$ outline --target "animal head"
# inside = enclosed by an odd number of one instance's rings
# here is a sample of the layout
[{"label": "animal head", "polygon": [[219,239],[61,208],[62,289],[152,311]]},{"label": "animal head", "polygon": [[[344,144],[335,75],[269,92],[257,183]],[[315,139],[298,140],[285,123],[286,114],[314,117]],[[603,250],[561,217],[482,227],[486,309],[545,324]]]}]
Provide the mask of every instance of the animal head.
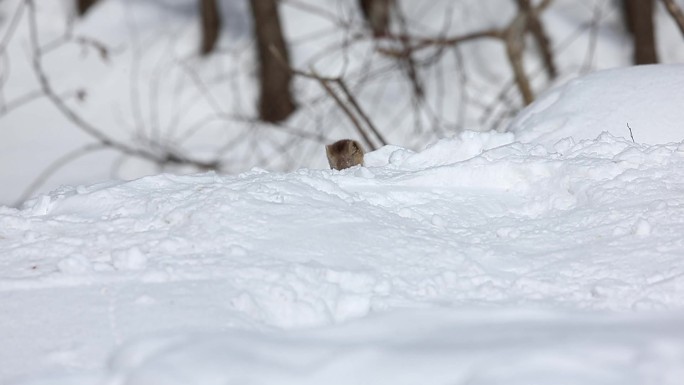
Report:
[{"label": "animal head", "polygon": [[363,165],[364,150],[360,144],[356,141],[348,139],[345,139],[326,146],[326,153],[331,169],[341,170],[358,165]]}]

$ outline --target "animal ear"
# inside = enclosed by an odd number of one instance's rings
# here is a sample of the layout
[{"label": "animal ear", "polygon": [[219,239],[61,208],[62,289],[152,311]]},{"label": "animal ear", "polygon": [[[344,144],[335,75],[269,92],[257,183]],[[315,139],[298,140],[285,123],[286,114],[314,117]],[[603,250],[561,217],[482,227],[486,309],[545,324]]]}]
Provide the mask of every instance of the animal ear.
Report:
[{"label": "animal ear", "polygon": [[349,145],[352,153],[356,153],[360,152],[363,153],[363,150],[359,143],[355,141],[351,141]]},{"label": "animal ear", "polygon": [[354,151],[354,142],[350,140],[346,142],[345,143],[345,153],[353,153]]}]

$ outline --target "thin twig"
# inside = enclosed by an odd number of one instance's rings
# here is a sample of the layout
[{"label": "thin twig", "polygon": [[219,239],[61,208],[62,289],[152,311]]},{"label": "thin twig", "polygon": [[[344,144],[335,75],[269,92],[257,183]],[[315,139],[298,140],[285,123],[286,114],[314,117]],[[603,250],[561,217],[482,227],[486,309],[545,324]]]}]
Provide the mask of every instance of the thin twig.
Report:
[{"label": "thin twig", "polygon": [[0,117],[5,115],[9,113],[13,110],[23,106],[27,104],[44,96],[43,91],[32,91],[5,103],[0,104]]},{"label": "thin twig", "polygon": [[517,0],[519,9],[527,14],[528,18],[528,23],[527,28],[532,35],[538,48],[548,76],[551,79],[555,79],[558,73],[554,60],[549,37],[540,18],[538,17],[539,13],[534,10],[530,1],[531,0]]},{"label": "thin twig", "polygon": [[350,120],[365,143],[372,151],[378,148],[375,145],[359,120],[352,110],[340,97],[331,86],[331,83],[336,85],[341,89],[349,103],[378,139],[385,146],[386,141],[372,123],[370,119],[361,108],[340,77],[325,77],[317,73],[313,67],[307,72],[295,69],[291,67],[274,47],[269,47],[271,52],[278,62],[286,68],[293,74],[306,78],[316,80],[324,90],[336,103]]},{"label": "thin twig", "polygon": [[680,7],[672,0],[662,0],[668,12],[672,17],[678,26],[681,32],[684,36],[684,13]]},{"label": "thin twig", "polygon": [[598,39],[599,25],[602,18],[602,9],[600,5],[596,4],[593,11],[592,19],[590,24],[589,37],[589,42],[585,56],[584,62],[580,70],[580,74],[585,74],[591,71],[596,51]]},{"label": "thin twig", "polygon": [[370,149],[375,150],[376,148],[365,131],[357,118],[349,108],[342,100],[332,88],[329,83],[330,81],[325,79],[321,77],[312,69],[311,78],[316,79],[329,96],[333,98],[333,99],[348,117],[363,139],[366,144]]},{"label": "thin twig", "polygon": [[507,55],[513,71],[515,81],[525,104],[530,104],[534,99],[534,94],[530,83],[524,68],[522,57],[524,49],[524,32],[526,28],[528,15],[524,13],[520,13],[511,24],[507,30],[505,42]]},{"label": "thin twig", "polygon": [[108,147],[100,143],[96,143],[94,144],[90,144],[69,153],[68,153],[52,163],[36,177],[32,183],[27,187],[13,205],[14,207],[18,207],[28,199],[46,182],[48,178],[58,171],[67,164],[83,156],[98,150],[106,149]]},{"label": "thin twig", "polygon": [[[424,99],[424,88],[420,81],[414,58],[408,42],[402,41],[404,54],[400,59],[400,63],[402,63],[413,89],[413,93],[412,97],[416,99],[417,104]],[[399,22],[402,34],[408,35],[409,31],[408,27],[408,23],[399,2],[394,3],[395,13]]]},{"label": "thin twig", "polygon": [[[524,50],[524,33],[531,26],[532,20],[536,20],[540,29],[539,14],[551,5],[553,0],[543,0],[537,7],[532,7],[528,2],[519,0],[521,5],[519,14],[512,20],[508,26],[502,29],[489,29],[447,38],[418,38],[404,34],[388,36],[389,38],[402,43],[411,42],[401,50],[383,49],[378,51],[384,54],[399,57],[405,57],[407,53],[430,47],[455,46],[465,42],[487,38],[492,38],[500,40],[505,44],[508,58],[512,68],[516,85],[525,104],[531,103],[534,99],[534,93],[528,77],[524,69],[522,54]],[[555,66],[550,58],[551,53],[547,43],[546,47],[549,52],[545,55],[550,74],[555,74]],[[522,7],[526,2],[529,7]]]},{"label": "thin twig", "polygon": [[23,1],[18,4],[17,8],[13,14],[12,18],[8,27],[5,34],[0,41],[0,54],[4,54],[5,51],[12,37],[16,30],[24,10],[25,4]]},{"label": "thin twig", "polygon": [[369,117],[362,108],[357,101],[344,82],[341,78],[336,81],[336,83],[342,90],[346,97],[348,101],[354,108],[361,117],[368,127],[373,133],[381,144],[383,146],[388,144],[384,137],[374,125]]},{"label": "thin twig", "polygon": [[[487,30],[479,31],[452,37],[440,37],[436,38],[422,37],[417,37],[409,35],[388,35],[388,38],[398,41],[405,41],[411,43],[410,50],[412,51],[416,51],[437,46],[453,46],[470,41],[486,38],[501,39],[503,38],[502,31],[497,29],[489,29]],[[383,50],[384,53],[389,54],[401,55],[402,54],[391,50]]]},{"label": "thin twig", "polygon": [[201,169],[215,169],[221,166],[215,161],[204,161],[187,157],[186,156],[169,151],[159,154],[140,148],[133,148],[106,135],[99,129],[85,120],[67,105],[64,101],[54,90],[46,74],[42,64],[42,53],[38,39],[34,0],[25,0],[28,7],[29,23],[29,34],[32,53],[32,65],[42,90],[46,96],[57,109],[61,112],[63,116],[69,120],[83,131],[99,141],[101,145],[113,148],[125,154],[149,160],[155,163],[162,164],[168,163],[185,164],[197,167]]}]

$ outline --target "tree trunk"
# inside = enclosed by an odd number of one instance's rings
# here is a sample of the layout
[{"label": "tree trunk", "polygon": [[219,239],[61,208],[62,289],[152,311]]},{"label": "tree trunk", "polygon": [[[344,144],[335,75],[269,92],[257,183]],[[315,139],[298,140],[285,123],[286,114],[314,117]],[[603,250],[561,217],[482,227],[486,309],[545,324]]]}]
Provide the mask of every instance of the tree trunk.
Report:
[{"label": "tree trunk", "polygon": [[77,11],[79,16],[83,16],[97,1],[98,0],[76,0],[76,5]]},{"label": "tree trunk", "polygon": [[218,40],[221,28],[221,19],[216,0],[199,0],[199,9],[201,21],[201,25],[202,37],[200,51],[201,55],[209,55],[213,50]]},{"label": "tree trunk", "polygon": [[627,28],[633,36],[634,46],[634,64],[650,64],[658,62],[656,50],[655,35],[653,18],[654,8],[653,0],[623,0],[624,13],[625,21]]},{"label": "tree trunk", "polygon": [[283,35],[276,0],[250,0],[260,68],[259,73],[260,88],[259,103],[259,111],[260,119],[267,122],[279,122],[287,118],[296,108],[290,89],[292,75],[289,64],[289,54]]},{"label": "tree trunk", "polygon": [[390,13],[392,0],[359,0],[359,5],[365,20],[373,32],[374,37],[383,37],[388,33],[390,20]]}]

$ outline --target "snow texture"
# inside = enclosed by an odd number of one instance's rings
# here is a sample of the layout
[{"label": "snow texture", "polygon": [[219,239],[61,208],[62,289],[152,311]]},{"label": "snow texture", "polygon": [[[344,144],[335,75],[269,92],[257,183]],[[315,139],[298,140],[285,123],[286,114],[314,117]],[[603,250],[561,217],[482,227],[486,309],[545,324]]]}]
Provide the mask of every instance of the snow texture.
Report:
[{"label": "snow texture", "polygon": [[[681,384],[684,366],[684,143],[670,143],[682,120],[661,119],[660,112],[679,108],[663,90],[678,82],[677,67],[646,67],[591,75],[547,96],[521,115],[514,133],[467,133],[437,142],[419,153],[390,145],[366,156],[366,166],[339,171],[304,169],[288,174],[255,170],[231,177],[208,173],[189,176],[157,175],[131,181],[61,188],[28,201],[22,209],[0,208],[0,382],[11,384],[201,385],[246,384]],[[608,133],[586,138],[606,127],[609,119],[651,124],[637,142]],[[629,82],[636,85],[631,95],[662,95],[657,100],[625,97],[620,104],[608,96],[589,104],[588,95],[614,84],[622,97]],[[549,145],[549,126],[571,136]],[[564,111],[568,114],[560,127],[554,119]]]},{"label": "snow texture", "polygon": [[571,137],[575,140],[596,138],[601,132],[609,132],[615,136],[633,139],[637,142],[654,144],[684,141],[684,131],[681,126],[684,119],[681,91],[684,87],[684,65],[652,65],[601,71],[573,80],[564,85],[548,91],[516,118],[511,124],[509,130],[516,133],[519,141],[539,143],[551,148],[560,139]]}]

